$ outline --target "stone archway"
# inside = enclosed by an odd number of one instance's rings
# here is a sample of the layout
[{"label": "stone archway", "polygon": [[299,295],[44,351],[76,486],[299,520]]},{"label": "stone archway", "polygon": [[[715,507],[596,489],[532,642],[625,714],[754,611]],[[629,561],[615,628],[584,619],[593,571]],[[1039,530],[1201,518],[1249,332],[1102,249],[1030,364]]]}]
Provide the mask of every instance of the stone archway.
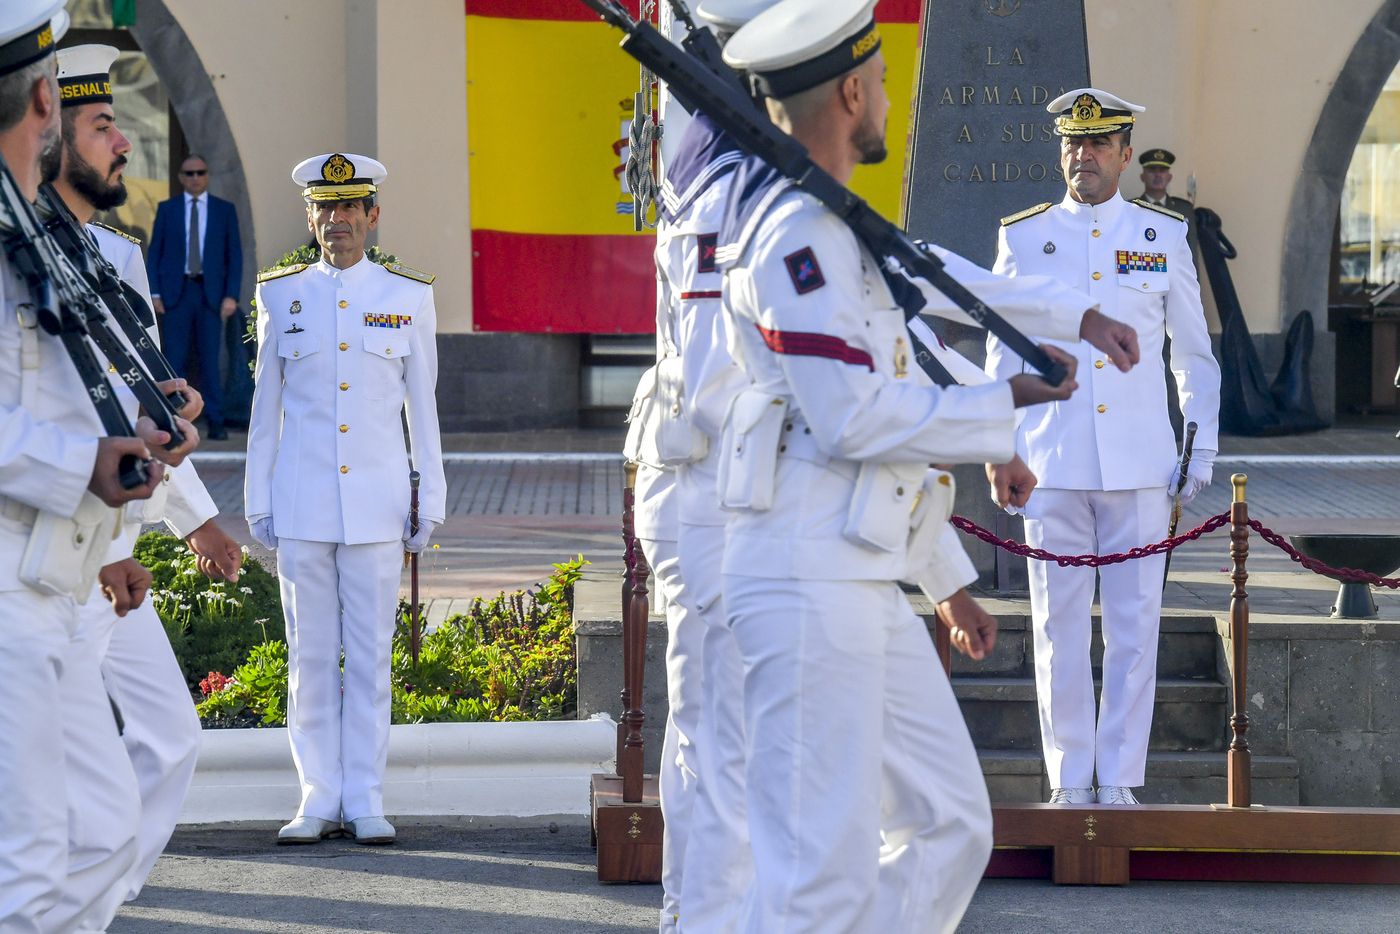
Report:
[{"label": "stone archway", "polygon": [[212,81],[191,41],[163,0],[142,0],[139,16],[130,30],[166,88],[181,90],[168,95],[191,149],[206,156],[212,175],[211,192],[232,202],[237,209],[245,259],[241,294],[251,298],[258,253],[249,190],[235,138]]},{"label": "stone archway", "polygon": [[1400,61],[1400,0],[1385,0],[1359,38],[1335,82],[1320,115],[1307,148],[1289,208],[1281,270],[1281,331],[1286,331],[1295,316],[1304,309],[1311,310],[1321,327],[1325,328],[1328,299],[1328,280],[1333,234],[1345,178],[1361,133],[1387,79]]}]

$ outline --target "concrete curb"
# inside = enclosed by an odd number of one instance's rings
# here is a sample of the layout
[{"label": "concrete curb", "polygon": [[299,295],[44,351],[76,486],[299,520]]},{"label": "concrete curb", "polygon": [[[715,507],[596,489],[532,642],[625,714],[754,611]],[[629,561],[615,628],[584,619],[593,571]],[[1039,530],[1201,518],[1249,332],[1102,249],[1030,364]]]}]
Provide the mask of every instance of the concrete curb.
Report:
[{"label": "concrete curb", "polygon": [[[408,816],[507,818],[587,814],[589,807],[589,777],[593,772],[613,770],[617,724],[603,713],[585,720],[518,723],[448,723],[391,726],[389,760],[384,786],[385,813]],[[179,818],[182,826],[254,821],[286,821],[296,813],[300,796],[286,729],[205,730],[194,781]]]}]

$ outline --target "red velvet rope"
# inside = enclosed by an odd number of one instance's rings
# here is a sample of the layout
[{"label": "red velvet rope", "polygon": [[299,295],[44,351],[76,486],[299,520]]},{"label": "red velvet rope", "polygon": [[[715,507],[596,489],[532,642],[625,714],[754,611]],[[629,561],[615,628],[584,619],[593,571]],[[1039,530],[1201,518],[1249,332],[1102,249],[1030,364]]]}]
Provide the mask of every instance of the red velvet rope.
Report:
[{"label": "red velvet rope", "polygon": [[1313,572],[1339,580],[1350,582],[1363,582],[1371,585],[1400,590],[1400,578],[1384,578],[1369,572],[1350,568],[1334,568],[1319,561],[1301,554],[1276,532],[1264,526],[1257,520],[1251,519],[1249,525],[1266,541],[1282,550],[1294,561]]},{"label": "red velvet rope", "polygon": [[[1230,513],[1222,513],[1210,518],[1191,531],[1148,545],[1134,548],[1127,552],[1101,556],[1088,554],[1073,556],[1059,555],[1009,539],[1004,539],[964,517],[954,515],[950,521],[958,529],[979,539],[1014,554],[1031,559],[1053,562],[1060,566],[1098,567],[1120,563],[1170,551],[1189,541],[1195,540],[1230,523]],[[1400,589],[1400,578],[1384,578],[1372,573],[1352,568],[1336,568],[1301,554],[1280,535],[1265,526],[1258,519],[1251,519],[1248,524],[1267,542],[1285,552],[1290,558],[1312,572],[1346,582],[1360,582],[1391,589]]]},{"label": "red velvet rope", "polygon": [[1088,554],[1073,556],[1058,555],[1008,539],[1003,539],[962,516],[953,516],[950,521],[955,527],[988,543],[1014,554],[1038,560],[1053,562],[1061,566],[1098,567],[1120,563],[1170,551],[1189,541],[1195,540],[1228,524],[1230,520],[1230,513],[1223,513],[1210,518],[1193,530],[1149,545],[1134,548],[1127,552],[1101,556]]}]

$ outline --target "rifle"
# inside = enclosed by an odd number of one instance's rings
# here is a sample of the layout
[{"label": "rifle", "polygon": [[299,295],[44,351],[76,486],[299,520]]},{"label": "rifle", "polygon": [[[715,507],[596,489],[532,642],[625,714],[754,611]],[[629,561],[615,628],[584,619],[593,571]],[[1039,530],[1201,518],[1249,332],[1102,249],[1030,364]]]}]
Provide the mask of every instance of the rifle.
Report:
[{"label": "rifle", "polygon": [[[144,297],[120,276],[94,240],[78,221],[51,183],[45,183],[40,189],[36,210],[46,229],[54,238],[60,248],[84,275],[89,285],[97,294],[140,357],[151,375],[159,382],[177,378],[173,368],[160,350],[150,340],[147,328],[155,325],[154,317]],[[175,410],[183,409],[189,400],[177,391],[166,396]],[[146,315],[139,314],[137,308],[145,309]]]},{"label": "rifle", "polygon": [[[718,76],[707,65],[686,54],[647,23],[635,20],[614,0],[580,0],[605,21],[626,34],[620,47],[661,79],[688,110],[704,112],[745,149],[793,180],[799,188],[818,199],[850,228],[876,257],[892,259],[913,275],[922,277],[950,298],[970,318],[995,335],[1054,386],[1062,383],[1068,371],[946,272],[943,262],[921,248],[902,230],[814,163],[802,143],[778,129],[737,85]],[[906,319],[916,316],[919,308],[905,307]]]},{"label": "rifle", "polygon": [[[1190,421],[1185,428],[1183,448],[1173,492],[1173,502],[1168,532],[1168,539],[1175,536],[1182,511],[1181,494],[1188,477],[1188,473],[1193,453],[1194,439],[1198,429],[1197,421]],[[1163,583],[1165,588],[1172,553],[1168,550],[1164,564],[1164,574]]]},{"label": "rifle", "polygon": [[[62,258],[51,239],[39,224],[30,204],[21,191],[4,158],[0,155],[0,244],[17,273],[25,281],[36,318],[32,324],[21,319],[21,327],[42,327],[59,338],[79,375],[106,434],[112,437],[135,437],[135,430],[120,401],[111,390],[106,371],[86,338],[91,335],[87,319],[74,313],[68,303],[74,300],[74,288],[82,286],[70,265],[57,263],[55,257]],[[148,462],[128,454],[120,460],[118,467],[119,481],[124,488],[130,489],[146,483]],[[131,362],[129,356],[121,356],[120,363],[109,354],[109,360],[118,367]],[[173,431],[171,448],[183,442],[183,436]]]},{"label": "rifle", "polygon": [[[410,642],[410,650],[412,662],[416,666],[418,662],[421,639],[419,608],[419,554],[414,552],[406,552],[405,557],[410,569],[410,617],[411,621]],[[410,533],[415,536],[419,529],[419,497],[420,473],[416,470],[412,470],[409,475],[410,491]]]}]

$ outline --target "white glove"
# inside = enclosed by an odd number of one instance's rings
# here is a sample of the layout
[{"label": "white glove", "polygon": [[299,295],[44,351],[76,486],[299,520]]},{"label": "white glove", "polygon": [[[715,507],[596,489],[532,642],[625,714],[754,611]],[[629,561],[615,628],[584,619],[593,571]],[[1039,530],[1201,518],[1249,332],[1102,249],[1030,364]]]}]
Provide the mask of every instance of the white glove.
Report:
[{"label": "white glove", "polygon": [[269,515],[250,517],[248,521],[250,532],[253,538],[267,550],[276,550],[278,543],[273,527],[273,518]]},{"label": "white glove", "polygon": [[404,550],[415,554],[421,552],[426,546],[437,525],[434,521],[420,517],[416,534],[411,531],[411,520],[406,520],[403,537]]},{"label": "white glove", "polygon": [[[1183,505],[1190,503],[1202,489],[1210,485],[1212,477],[1213,463],[1216,452],[1208,450],[1193,451],[1192,460],[1188,468],[1186,479],[1181,491],[1181,501]],[[1175,489],[1178,468],[1174,468],[1169,487],[1169,492]]]}]

